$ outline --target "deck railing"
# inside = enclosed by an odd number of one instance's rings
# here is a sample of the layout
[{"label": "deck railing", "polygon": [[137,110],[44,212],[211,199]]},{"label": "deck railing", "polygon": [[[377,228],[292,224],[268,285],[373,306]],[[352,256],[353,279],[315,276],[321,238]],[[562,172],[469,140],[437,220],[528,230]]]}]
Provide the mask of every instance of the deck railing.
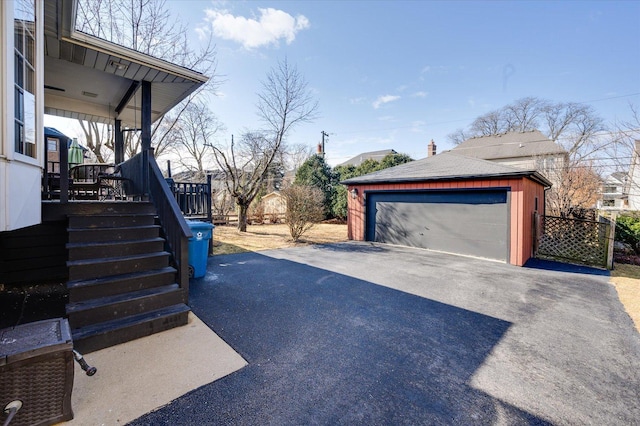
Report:
[{"label": "deck railing", "polygon": [[[165,234],[166,240],[173,257],[179,278],[179,284],[184,290],[185,303],[187,304],[189,279],[188,266],[188,241],[192,234],[171,191],[160,170],[152,152],[142,152],[120,165],[121,174],[131,182],[131,187],[127,191],[127,195],[135,194],[139,196],[149,195],[157,211],[159,220]],[[148,170],[147,179],[144,179],[146,170]]]},{"label": "deck railing", "polygon": [[205,220],[211,223],[213,218],[212,216],[211,193],[211,175],[207,175],[207,183],[181,182],[175,181],[171,178],[166,179],[173,195],[177,202],[180,209],[185,217]]}]

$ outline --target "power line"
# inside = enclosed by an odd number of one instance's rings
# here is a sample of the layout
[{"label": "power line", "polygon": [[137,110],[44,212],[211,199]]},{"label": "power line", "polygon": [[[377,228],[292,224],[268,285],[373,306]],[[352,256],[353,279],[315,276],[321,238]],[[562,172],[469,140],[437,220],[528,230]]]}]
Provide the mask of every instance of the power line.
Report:
[{"label": "power line", "polygon": [[637,92],[637,93],[615,96],[603,98],[592,100],[578,102],[581,103],[586,103],[597,102],[607,100],[623,98],[628,97],[636,96],[640,95],[640,92]]}]

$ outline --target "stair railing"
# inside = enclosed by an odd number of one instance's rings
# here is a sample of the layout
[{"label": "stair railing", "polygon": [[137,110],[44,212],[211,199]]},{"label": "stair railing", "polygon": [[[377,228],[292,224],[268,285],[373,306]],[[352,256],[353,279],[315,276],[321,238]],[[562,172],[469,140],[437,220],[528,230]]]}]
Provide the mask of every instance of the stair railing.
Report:
[{"label": "stair railing", "polygon": [[[156,209],[160,223],[163,229],[167,243],[173,255],[175,266],[178,271],[179,286],[184,289],[185,304],[188,302],[189,275],[188,270],[188,241],[192,234],[172,193],[153,155],[153,149],[148,152],[141,152],[120,165],[120,171],[123,177],[129,179],[131,188],[125,188],[128,196],[134,195],[140,197],[149,196]],[[148,170],[147,180],[144,171]]]}]

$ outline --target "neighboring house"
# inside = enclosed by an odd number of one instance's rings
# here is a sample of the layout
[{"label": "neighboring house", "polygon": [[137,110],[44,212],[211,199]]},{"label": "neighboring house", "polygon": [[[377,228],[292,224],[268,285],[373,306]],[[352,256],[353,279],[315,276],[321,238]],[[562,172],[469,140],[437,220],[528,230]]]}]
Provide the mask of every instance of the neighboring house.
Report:
[{"label": "neighboring house", "polygon": [[559,184],[557,174],[553,172],[561,169],[567,160],[567,152],[559,145],[545,136],[538,130],[523,132],[509,132],[496,135],[477,137],[471,138],[461,143],[450,151],[458,154],[499,163],[525,170],[536,170],[550,180],[554,186]]},{"label": "neighboring house", "polygon": [[638,154],[640,151],[640,140],[636,140],[634,144],[634,151],[632,155],[628,173],[620,172],[613,173],[605,178],[602,184],[600,198],[597,203],[598,209],[614,211],[628,210],[632,210],[636,211],[640,210],[640,158]]},{"label": "neighboring house", "polygon": [[617,211],[629,209],[629,194],[628,175],[623,172],[616,172],[604,179],[601,191],[601,199],[598,200],[597,205],[597,209]]},{"label": "neighboring house", "polygon": [[631,164],[628,176],[628,208],[631,210],[640,210],[640,140],[636,140],[634,143],[634,151],[632,157]]},{"label": "neighboring house", "polygon": [[[44,132],[46,143],[45,148],[46,152],[48,173],[59,173],[60,165],[60,143],[66,143],[68,149],[72,144],[72,139],[68,137],[54,128],[49,127],[45,127]],[[83,153],[84,158],[89,150],[89,149],[81,145],[79,145]]]},{"label": "neighboring house", "polygon": [[494,259],[521,266],[533,255],[533,213],[545,211],[545,190],[551,183],[537,171],[528,171],[497,163],[461,155],[456,152],[446,152],[441,154],[343,181],[348,187],[348,238],[354,240],[375,241],[430,249]]},{"label": "neighboring house", "polygon": [[382,150],[362,153],[338,165],[339,166],[351,166],[357,167],[361,165],[365,161],[371,159],[371,160],[380,161],[385,157],[390,154],[397,154],[396,150],[390,149],[385,149],[387,150]]},{"label": "neighboring house", "polygon": [[286,202],[283,196],[279,192],[275,191],[268,194],[261,198],[261,202],[263,206],[265,215],[284,215],[286,212]]},{"label": "neighboring house", "polygon": [[[0,99],[3,118],[0,123],[0,295],[4,314],[10,286],[26,289],[41,283],[64,283],[67,291],[66,308],[61,314],[69,318],[74,347],[88,352],[188,323],[188,242],[191,232],[155,160],[151,146],[151,125],[205,83],[209,78],[197,72],[74,30],[78,0],[0,1],[0,50]],[[45,199],[42,190],[48,159],[43,117],[44,113],[112,125],[118,173],[96,176],[95,182],[76,182],[70,178],[66,143],[59,144],[59,190]],[[140,128],[142,151],[126,161],[124,157],[124,131]],[[78,202],[72,189],[80,185],[95,197]],[[126,196],[112,191],[125,188]],[[19,311],[15,321],[25,321]],[[49,312],[35,312],[44,316]]]}]

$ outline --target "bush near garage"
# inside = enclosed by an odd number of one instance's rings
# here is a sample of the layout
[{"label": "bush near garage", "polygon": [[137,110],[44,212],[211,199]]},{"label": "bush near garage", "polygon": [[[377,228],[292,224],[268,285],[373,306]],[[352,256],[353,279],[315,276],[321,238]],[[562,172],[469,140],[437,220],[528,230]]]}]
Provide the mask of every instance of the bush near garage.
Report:
[{"label": "bush near garage", "polygon": [[631,214],[625,214],[617,217],[616,221],[615,240],[628,246],[631,247],[636,255],[640,255],[640,213],[635,213]]}]

